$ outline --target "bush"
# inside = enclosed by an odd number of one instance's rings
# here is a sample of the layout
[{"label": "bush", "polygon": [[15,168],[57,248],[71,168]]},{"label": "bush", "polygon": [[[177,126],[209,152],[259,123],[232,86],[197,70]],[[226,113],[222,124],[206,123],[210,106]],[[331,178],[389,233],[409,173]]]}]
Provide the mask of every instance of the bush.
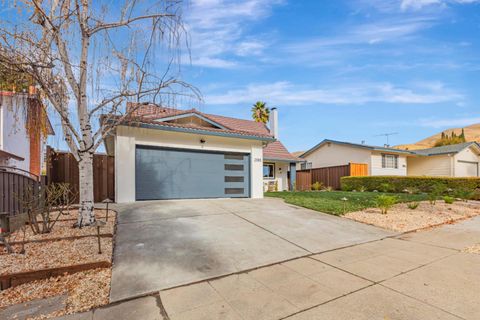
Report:
[{"label": "bush", "polygon": [[[395,190],[394,186],[389,183],[381,183],[378,189],[379,191],[387,193],[390,192],[395,192]],[[365,190],[365,188],[363,185],[362,188],[363,186]]]},{"label": "bush", "polygon": [[476,190],[470,190],[466,188],[461,188],[457,190],[454,193],[456,197],[461,199],[465,201],[465,202],[474,198]]},{"label": "bush", "polygon": [[453,204],[455,200],[455,198],[450,196],[444,196],[443,199],[446,204]]},{"label": "bush", "polygon": [[478,188],[480,188],[480,178],[473,177],[469,178],[434,177],[398,176],[366,176],[364,177],[341,177],[341,184],[342,190],[346,191],[359,190],[362,186],[368,191],[372,191],[377,190],[382,191],[382,185],[384,188],[386,183],[389,187],[389,192],[401,193],[407,191],[415,191],[419,193],[430,193],[436,188],[443,188],[442,194],[449,190],[454,194],[459,190],[467,189],[472,192]]},{"label": "bush", "polygon": [[313,185],[312,183],[311,189],[317,191],[321,190],[321,189],[323,185],[321,182],[316,181]]},{"label": "bush", "polygon": [[381,213],[383,214],[387,214],[388,210],[395,204],[397,203],[397,198],[393,196],[383,195],[381,195],[376,198],[377,207],[381,209]]},{"label": "bush", "polygon": [[411,202],[407,204],[407,207],[412,210],[413,210],[417,209],[420,203],[415,201],[416,202]]}]

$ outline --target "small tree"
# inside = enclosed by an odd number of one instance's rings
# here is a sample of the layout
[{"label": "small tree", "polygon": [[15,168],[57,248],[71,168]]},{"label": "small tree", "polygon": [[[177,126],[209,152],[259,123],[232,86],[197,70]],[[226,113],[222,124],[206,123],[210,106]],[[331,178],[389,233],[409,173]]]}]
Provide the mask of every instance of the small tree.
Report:
[{"label": "small tree", "polygon": [[[181,44],[185,38],[182,20],[182,1],[162,0],[155,1],[125,0],[116,2],[83,0],[27,0],[23,1],[2,1],[2,7],[12,14],[3,14],[0,23],[0,67],[3,72],[28,76],[38,88],[41,97],[54,111],[60,120],[65,141],[79,165],[79,207],[78,226],[93,224],[95,220],[93,208],[93,155],[104,139],[118,124],[128,121],[135,108],[124,109],[127,102],[140,102],[145,99],[153,102],[172,103],[177,95],[199,97],[197,90],[179,79],[179,70],[173,67],[180,65]],[[102,113],[105,125],[99,127],[98,120]]]},{"label": "small tree", "polygon": [[35,235],[36,234],[50,233],[58,220],[63,215],[68,215],[72,205],[73,194],[68,183],[54,183],[41,188],[38,193],[31,191],[24,193],[24,198],[20,199],[23,205],[24,211],[27,212],[29,225]]}]

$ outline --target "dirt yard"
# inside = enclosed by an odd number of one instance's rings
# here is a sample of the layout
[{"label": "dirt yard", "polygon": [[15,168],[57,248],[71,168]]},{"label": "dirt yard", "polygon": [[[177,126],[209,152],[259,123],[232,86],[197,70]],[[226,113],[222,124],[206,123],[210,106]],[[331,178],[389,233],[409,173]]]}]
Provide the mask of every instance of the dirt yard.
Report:
[{"label": "dirt yard", "polygon": [[[87,227],[80,229],[72,227],[76,220],[77,211],[73,210],[67,215],[63,215],[54,227],[51,233],[35,235],[28,226],[23,230],[17,230],[8,238],[15,253],[7,253],[5,248],[0,246],[0,277],[14,273],[25,272],[96,262],[111,262],[112,258],[113,235],[115,227],[116,213],[109,210],[109,219],[105,226],[100,228],[102,253],[98,254],[98,246],[97,229],[93,227]],[[111,268],[99,268],[94,270],[90,270],[43,279],[23,284],[0,291],[0,310],[11,305],[23,303],[37,299],[41,299],[66,294],[67,298],[64,309],[50,314],[42,319],[88,310],[108,303],[108,298],[110,290]],[[97,220],[106,221],[106,211],[97,209],[96,214]],[[21,253],[23,248],[26,253]]]},{"label": "dirt yard", "polygon": [[437,201],[436,205],[431,205],[428,201],[419,202],[419,206],[415,209],[409,209],[407,203],[397,204],[390,209],[387,214],[381,214],[380,209],[376,208],[367,209],[359,211],[347,213],[344,217],[357,221],[373,225],[398,232],[406,232],[430,227],[453,222],[478,215],[480,214],[480,202],[476,201],[463,202],[459,201],[452,204],[447,204],[442,201]]}]

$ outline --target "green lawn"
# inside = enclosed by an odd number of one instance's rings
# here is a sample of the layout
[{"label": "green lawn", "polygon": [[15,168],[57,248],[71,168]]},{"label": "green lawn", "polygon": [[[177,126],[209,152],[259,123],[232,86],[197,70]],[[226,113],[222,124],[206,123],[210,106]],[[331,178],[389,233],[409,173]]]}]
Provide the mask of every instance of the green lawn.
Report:
[{"label": "green lawn", "polygon": [[368,192],[346,192],[342,191],[322,192],[310,192],[266,192],[264,196],[282,198],[288,203],[300,206],[322,212],[337,215],[343,214],[344,210],[344,201],[340,200],[344,197],[348,199],[346,202],[346,212],[358,211],[367,208],[376,207],[376,199],[379,195],[384,194],[395,196],[397,197],[399,202],[406,202],[427,200],[427,196],[422,194],[414,194],[416,195],[402,193],[398,194],[392,193]]}]

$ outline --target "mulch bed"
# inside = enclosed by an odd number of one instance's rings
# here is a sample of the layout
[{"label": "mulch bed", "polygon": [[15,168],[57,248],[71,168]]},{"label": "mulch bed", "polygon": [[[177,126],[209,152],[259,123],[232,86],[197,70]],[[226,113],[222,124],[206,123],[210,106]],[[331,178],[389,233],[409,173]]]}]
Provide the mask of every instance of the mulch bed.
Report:
[{"label": "mulch bed", "polygon": [[[18,230],[11,235],[9,239],[15,252],[7,255],[5,247],[0,246],[0,276],[6,276],[14,274],[53,268],[59,268],[91,263],[103,263],[108,266],[112,262],[113,240],[112,235],[114,235],[116,215],[111,209],[109,213],[109,221],[101,229],[101,245],[102,253],[98,254],[98,246],[97,229],[93,227],[85,227],[81,229],[72,227],[76,220],[77,210],[72,210],[69,214],[61,217],[54,227],[51,233],[35,235],[29,227],[26,228],[25,238],[22,230]],[[25,283],[0,291],[0,309],[14,304],[23,303],[41,298],[46,298],[63,294],[67,294],[66,309],[40,318],[49,318],[72,313],[85,311],[108,303],[108,297],[110,289],[111,268],[102,268],[78,272]],[[105,210],[96,209],[95,213],[98,220],[105,221]],[[21,254],[22,243],[25,239],[25,253]]]},{"label": "mulch bed", "polygon": [[397,204],[390,209],[387,214],[382,214],[378,208],[366,209],[361,211],[346,213],[344,217],[357,221],[373,225],[397,232],[407,232],[431,227],[466,219],[480,214],[480,202],[476,201],[472,201],[466,202],[458,201],[452,204],[447,204],[442,201],[437,201],[436,205],[431,205],[428,201],[421,202],[416,209],[412,210],[405,203]]}]

